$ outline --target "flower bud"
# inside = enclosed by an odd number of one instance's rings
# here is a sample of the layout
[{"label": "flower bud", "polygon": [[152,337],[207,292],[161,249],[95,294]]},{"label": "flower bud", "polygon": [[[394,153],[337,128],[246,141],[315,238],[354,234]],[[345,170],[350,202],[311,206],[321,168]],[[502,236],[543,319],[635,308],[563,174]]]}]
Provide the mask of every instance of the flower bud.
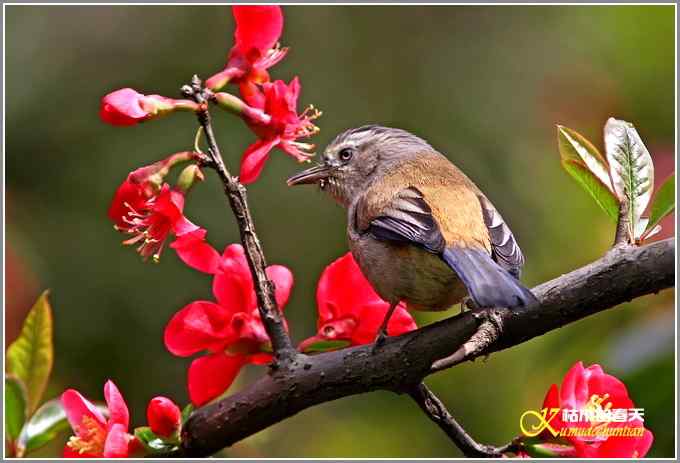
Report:
[{"label": "flower bud", "polygon": [[214,93],[214,99],[221,108],[229,111],[243,118],[247,123],[251,124],[266,125],[270,123],[272,119],[271,115],[266,114],[263,110],[256,108],[250,106],[237,97],[231,94],[223,92]]},{"label": "flower bud", "polygon": [[192,164],[183,169],[178,178],[177,187],[181,190],[186,194],[189,190],[195,183],[199,181],[203,181],[205,177],[198,165]]},{"label": "flower bud", "polygon": [[181,412],[178,406],[171,400],[165,397],[159,396],[153,398],[149,403],[147,410],[147,417],[148,423],[151,429],[156,435],[164,437],[170,437],[176,434],[180,428],[181,424]]},{"label": "flower bud", "polygon": [[192,151],[181,151],[173,154],[161,160],[149,165],[138,168],[130,173],[129,179],[135,183],[142,184],[149,181],[159,189],[162,184],[165,177],[169,172],[171,168],[180,163],[195,160],[200,154]]},{"label": "flower bud", "polygon": [[130,88],[124,88],[115,91],[107,95],[102,99],[100,112],[100,116],[103,121],[115,126],[125,126],[132,125],[167,114],[176,110],[187,110],[196,111],[200,108],[195,102],[188,100],[176,100],[158,95],[143,95]]},{"label": "flower bud", "polygon": [[243,70],[237,67],[229,67],[225,69],[207,79],[205,83],[206,87],[214,91],[218,91],[227,85],[231,80],[241,78],[245,73]]}]

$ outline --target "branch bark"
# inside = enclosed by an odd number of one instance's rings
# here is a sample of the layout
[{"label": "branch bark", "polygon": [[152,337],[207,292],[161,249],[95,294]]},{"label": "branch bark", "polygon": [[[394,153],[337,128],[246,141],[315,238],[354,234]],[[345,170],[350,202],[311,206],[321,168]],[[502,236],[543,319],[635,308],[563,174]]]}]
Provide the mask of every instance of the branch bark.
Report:
[{"label": "branch bark", "polygon": [[499,447],[482,444],[476,442],[453,417],[448,411],[444,405],[424,383],[420,383],[408,392],[411,397],[429,418],[439,426],[463,453],[466,457],[477,458],[481,457],[488,458],[498,458],[502,457],[503,453],[510,451],[513,447],[512,443]]},{"label": "branch bark", "polygon": [[289,363],[295,357],[296,353],[281,317],[281,313],[276,302],[274,285],[268,278],[265,271],[267,265],[260,241],[257,236],[248,205],[246,188],[234,177],[230,174],[225,165],[213,131],[208,103],[211,97],[210,91],[202,87],[202,81],[195,75],[190,85],[182,86],[183,95],[201,105],[202,109],[196,113],[198,121],[204,132],[208,146],[208,152],[210,159],[208,165],[216,171],[222,183],[231,208],[237,221],[241,239],[254,283],[261,319],[272,344],[275,360],[272,365],[274,368]]},{"label": "branch bark", "polygon": [[398,337],[388,338],[380,350],[373,353],[371,344],[321,354],[311,357],[301,354],[292,357],[288,368],[274,370],[241,391],[195,411],[182,429],[182,446],[177,456],[208,456],[309,407],[343,397],[381,389],[400,393],[412,391],[432,370],[433,363],[449,356],[470,340],[484,322],[493,318],[498,325],[498,336],[481,349],[474,349],[462,357],[467,360],[517,345],[565,325],[644,295],[655,293],[674,285],[675,242],[672,238],[641,247],[629,246],[613,248],[599,260],[533,288],[539,304],[518,310],[497,309],[463,313]]},{"label": "branch bark", "polygon": [[631,242],[630,234],[630,225],[628,205],[628,201],[625,197],[620,200],[618,219],[613,246],[623,246]]}]

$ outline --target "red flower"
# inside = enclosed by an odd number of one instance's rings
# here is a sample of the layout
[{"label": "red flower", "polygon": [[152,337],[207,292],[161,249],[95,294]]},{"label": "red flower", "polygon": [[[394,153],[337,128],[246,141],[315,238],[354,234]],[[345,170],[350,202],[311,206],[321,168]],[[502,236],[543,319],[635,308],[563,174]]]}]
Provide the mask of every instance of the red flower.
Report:
[{"label": "red flower", "polygon": [[272,117],[268,124],[263,124],[259,121],[245,119],[251,129],[259,137],[258,141],[248,147],[242,157],[240,172],[240,181],[245,184],[255,181],[259,176],[272,148],[277,147],[299,161],[307,160],[312,154],[307,151],[314,149],[314,145],[298,142],[297,138],[307,138],[317,133],[319,129],[311,122],[321,114],[311,107],[298,116],[296,107],[300,91],[299,79],[295,77],[288,86],[281,80],[264,84],[262,93],[258,90],[254,95],[246,99],[249,105],[262,110]]},{"label": "red flower", "polygon": [[121,394],[112,381],[108,380],[105,385],[104,392],[109,417],[107,420],[100,410],[77,391],[73,389],[66,390],[61,397],[61,402],[74,434],[69,440],[64,449],[64,457],[71,457],[89,458],[96,457],[123,458],[128,456],[135,444],[135,438],[127,432],[129,423],[129,415],[127,406]]},{"label": "red flower", "polygon": [[[247,363],[266,364],[271,360],[268,337],[261,321],[252,279],[243,248],[235,244],[227,247],[216,266],[211,256],[207,261],[193,261],[199,269],[217,267],[213,282],[213,292],[217,302],[197,301],[189,304],[176,313],[165,328],[164,339],[166,348],[175,355],[185,357],[207,350],[207,355],[194,359],[188,371],[188,387],[191,400],[197,407],[217,397],[229,387],[242,367]],[[287,303],[293,283],[292,273],[284,266],[273,265],[266,268],[267,275],[274,282],[276,289],[276,301],[281,310]]]},{"label": "red flower", "polygon": [[[380,298],[363,275],[350,251],[342,257],[336,260],[327,267],[322,274],[317,287],[317,303],[319,316],[317,322],[318,332],[316,336],[307,339],[300,344],[300,349],[304,350],[315,343],[321,341],[344,340],[355,346],[373,342],[390,305]],[[417,329],[416,323],[401,302],[394,312],[388,324],[388,334],[397,335]]]},{"label": "red flower", "polygon": [[[653,434],[644,427],[643,419],[637,418],[630,419],[630,410],[635,408],[624,384],[616,377],[606,374],[598,364],[585,368],[581,362],[577,362],[565,376],[560,389],[553,383],[544,400],[543,408],[559,408],[560,412],[549,423],[557,431],[567,428],[616,428],[621,427],[638,428],[641,435],[636,437],[614,435],[594,432],[595,436],[562,436],[574,447],[568,454],[562,453],[561,456],[588,458],[640,458],[645,456],[652,444]],[[625,408],[626,421],[613,421],[563,420],[563,414],[572,410],[579,411],[610,409],[614,411]]]},{"label": "red flower", "polygon": [[147,407],[147,420],[152,431],[157,435],[164,437],[171,437],[178,431],[181,425],[181,412],[178,406],[172,400],[161,396],[152,398]]},{"label": "red flower", "polygon": [[115,224],[115,229],[133,236],[122,243],[126,245],[139,244],[137,250],[145,259],[152,255],[154,260],[158,260],[165,243],[171,234],[179,236],[202,230],[184,217],[183,212],[185,197],[184,192],[177,188],[171,188],[168,184],[164,184],[158,192],[154,194],[153,189],[148,183],[136,183],[129,176],[117,190],[109,210],[109,216]]},{"label": "red flower", "polygon": [[[114,229],[133,236],[122,243],[127,245],[139,244],[137,250],[145,259],[152,255],[154,260],[158,260],[165,242],[172,233],[178,238],[170,245],[175,249],[182,260],[192,262],[198,259],[205,260],[210,256],[216,262],[220,256],[205,241],[206,230],[198,227],[183,216],[185,193],[193,182],[203,178],[198,167],[193,164],[185,168],[178,181],[178,186],[172,188],[163,182],[163,178],[174,164],[193,159],[194,152],[180,152],[154,164],[140,168],[130,173],[116,191],[107,215],[114,223]],[[211,273],[212,268],[200,269]],[[191,177],[189,181],[183,177]],[[183,175],[187,172],[193,175]]]},{"label": "red flower", "polygon": [[229,82],[239,83],[246,92],[249,86],[269,81],[267,69],[282,60],[287,52],[286,48],[282,49],[278,48],[277,43],[281,35],[283,27],[283,15],[280,6],[233,6],[232,10],[236,25],[234,37],[235,43],[229,54],[228,61],[225,69],[207,80],[206,86],[214,90],[221,88]]},{"label": "red flower", "polygon": [[143,95],[130,88],[124,88],[115,91],[103,97],[101,103],[100,116],[103,121],[116,126],[124,126],[133,125],[143,121],[164,115],[177,109],[182,109],[195,111],[199,108],[197,104],[188,100],[176,100],[158,95]]}]

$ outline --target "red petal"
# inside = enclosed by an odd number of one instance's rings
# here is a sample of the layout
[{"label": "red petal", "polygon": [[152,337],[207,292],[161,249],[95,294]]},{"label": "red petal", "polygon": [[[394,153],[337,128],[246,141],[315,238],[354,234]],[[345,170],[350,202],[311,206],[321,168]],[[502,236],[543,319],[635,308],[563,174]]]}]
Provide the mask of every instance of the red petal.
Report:
[{"label": "red petal", "polygon": [[259,52],[260,56],[265,54],[268,50],[274,46],[279,39],[281,35],[283,27],[283,16],[280,6],[233,6],[232,10],[236,24],[235,38],[236,46],[244,55],[248,55],[251,49],[255,49]]},{"label": "red petal", "polygon": [[238,267],[227,270],[223,268],[216,274],[213,280],[213,293],[220,305],[232,313],[241,312],[247,312],[257,306],[256,296],[253,287],[252,278],[248,268]]},{"label": "red petal", "polygon": [[114,424],[107,434],[105,443],[103,457],[108,458],[126,458],[128,455],[128,446],[131,436],[126,432],[128,428],[120,424]]},{"label": "red petal", "polygon": [[297,76],[295,76],[291,81],[286,90],[284,97],[287,105],[287,109],[292,112],[297,114],[297,101],[299,97],[301,89],[301,85]]},{"label": "red petal", "polygon": [[295,85],[295,79],[291,84],[291,88],[281,80],[277,80],[271,83],[267,83],[263,85],[265,97],[265,111],[272,116],[273,123],[278,124],[294,124],[299,121],[296,110],[297,102],[297,93],[299,93],[299,83]]},{"label": "red petal", "polygon": [[636,454],[632,456],[636,458],[638,457],[641,458],[645,457],[652,445],[654,438],[653,434],[650,430],[645,430],[642,438],[637,440],[636,449]]},{"label": "red petal", "polygon": [[67,389],[61,396],[61,402],[64,409],[71,428],[76,432],[79,430],[83,417],[87,416],[99,423],[105,428],[106,420],[102,414],[90,401],[86,399],[77,391],[73,389]]},{"label": "red petal", "polygon": [[248,80],[244,80],[239,86],[239,90],[242,97],[245,102],[250,106],[259,109],[265,109],[265,97],[258,85]]},{"label": "red petal", "polygon": [[176,356],[188,356],[204,350],[217,349],[229,340],[230,329],[229,325],[232,315],[231,311],[215,303],[207,301],[196,301],[186,306],[174,315],[166,327],[164,334],[164,342],[167,349]]},{"label": "red petal", "polygon": [[231,265],[242,267],[247,266],[247,260],[243,246],[240,244],[232,244],[227,246],[226,246],[222,254],[222,258],[224,262],[223,265],[231,269]]},{"label": "red petal", "polygon": [[189,267],[202,272],[210,274],[214,274],[218,271],[220,263],[220,257],[217,251],[209,244],[204,240],[207,233],[206,229],[198,229],[180,236],[169,246],[176,250],[178,255]]},{"label": "red petal", "polygon": [[576,390],[577,384],[584,371],[583,363],[579,361],[570,368],[563,380],[560,390],[560,402],[563,408],[571,408],[580,409],[582,404],[577,403],[576,398]]},{"label": "red petal", "polygon": [[413,318],[406,308],[405,303],[399,303],[388,323],[387,329],[389,336],[397,336],[407,332],[412,331],[418,328]]},{"label": "red petal", "polygon": [[112,426],[118,424],[122,425],[125,431],[126,431],[129,425],[129,414],[127,406],[119,390],[111,380],[109,380],[105,383],[104,390],[104,395],[109,413],[108,427],[110,430]]},{"label": "red petal", "polygon": [[246,356],[231,356],[224,353],[218,353],[195,359],[190,365],[188,373],[188,387],[190,399],[195,406],[200,406],[217,397],[227,390],[234,380],[246,362]]},{"label": "red petal", "polygon": [[141,100],[145,96],[130,88],[125,88],[113,92],[107,95],[102,99],[100,112],[100,116],[103,121],[113,125],[123,126],[135,124],[147,118],[148,114],[141,106]]},{"label": "red petal", "polygon": [[[252,308],[256,306],[255,297],[252,291],[252,278],[245,251],[240,244],[232,244],[225,247],[222,255],[220,265],[220,272],[238,275],[243,280],[247,282],[248,289],[250,287],[249,295],[246,299],[250,304],[248,308]],[[226,301],[228,304],[229,300]]]},{"label": "red petal", "polygon": [[270,140],[259,140],[248,147],[242,157],[240,169],[240,175],[239,180],[244,184],[248,184],[254,182],[259,177],[271,150],[275,146],[280,142],[280,138],[274,138]]},{"label": "red petal", "polygon": [[388,303],[384,302],[375,292],[370,284],[363,275],[351,253],[346,253],[345,255],[331,263],[324,271],[321,276],[317,288],[317,302],[319,314],[318,326],[334,318],[342,318],[353,315],[356,319],[365,306],[378,303],[388,307]]},{"label": "red petal", "polygon": [[181,215],[178,220],[174,222],[173,227],[173,231],[176,236],[186,235],[187,234],[201,230],[201,228],[194,224],[185,217]]},{"label": "red petal", "polygon": [[108,211],[109,218],[119,227],[125,227],[130,226],[122,219],[127,216],[130,211],[130,207],[139,212],[145,205],[148,198],[144,186],[131,180],[129,175],[122,184],[118,188],[115,193]]},{"label": "red petal", "polygon": [[248,357],[248,363],[251,363],[257,365],[266,365],[270,363],[271,363],[273,357],[271,354],[267,353],[256,353],[258,354],[253,354]]},{"label": "red petal", "polygon": [[[379,329],[389,308],[389,304],[382,302],[377,303],[363,305],[363,309],[358,314],[356,327],[351,336],[352,345],[358,345],[372,343],[375,339]],[[388,335],[393,336],[417,329],[417,327],[411,316],[406,309],[402,302],[395,310],[388,324]]]},{"label": "red petal", "polygon": [[242,312],[234,314],[231,321],[232,330],[236,339],[229,347],[232,352],[239,353],[252,353],[260,351],[262,345],[269,342],[269,338],[262,323],[257,309],[253,309],[251,313]]},{"label": "red petal", "polygon": [[[583,442],[583,446],[575,445],[581,455],[593,458],[636,458],[638,450],[644,450],[645,455],[651,445],[651,441],[647,435],[648,430],[642,437],[618,436],[610,436],[598,445],[594,445],[587,442]],[[622,426],[626,423],[615,423]]]},{"label": "red petal", "polygon": [[560,408],[559,395],[558,388],[556,384],[552,384],[547,393],[544,400],[542,408]]},{"label": "red petal", "polygon": [[292,272],[284,266],[278,265],[271,265],[266,268],[266,273],[268,277],[275,285],[275,296],[277,304],[280,310],[283,310],[289,299],[294,280]]},{"label": "red petal", "polygon": [[588,386],[589,395],[597,394],[600,396],[608,395],[607,402],[611,402],[613,408],[632,408],[635,406],[629,397],[627,389],[624,383],[617,378],[611,375],[605,373],[599,365],[595,364],[585,369],[586,378]]}]

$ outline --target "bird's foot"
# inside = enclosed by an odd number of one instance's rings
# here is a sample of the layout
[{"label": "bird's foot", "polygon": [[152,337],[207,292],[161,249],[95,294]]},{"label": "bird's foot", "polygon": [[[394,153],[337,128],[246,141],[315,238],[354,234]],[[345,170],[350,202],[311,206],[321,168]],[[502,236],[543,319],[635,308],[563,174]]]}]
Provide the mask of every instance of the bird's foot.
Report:
[{"label": "bird's foot", "polygon": [[380,330],[374,341],[374,344],[372,349],[372,353],[374,354],[380,350],[380,349],[384,344],[387,338],[387,334],[384,330]]},{"label": "bird's foot", "polygon": [[473,299],[469,296],[465,296],[461,302],[461,313],[463,313],[467,310],[472,311],[479,308],[475,303]]}]

